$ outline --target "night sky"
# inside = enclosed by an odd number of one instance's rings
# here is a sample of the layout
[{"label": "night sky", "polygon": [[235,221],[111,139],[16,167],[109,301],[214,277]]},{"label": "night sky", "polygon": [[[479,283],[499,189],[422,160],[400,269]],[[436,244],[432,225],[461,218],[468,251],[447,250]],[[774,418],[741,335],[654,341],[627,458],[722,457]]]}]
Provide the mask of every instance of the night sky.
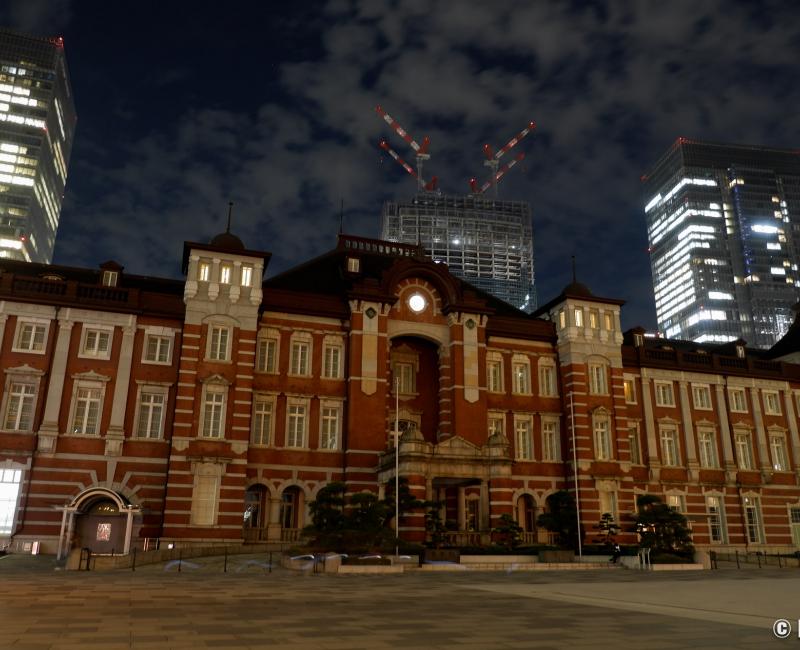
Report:
[{"label": "night sky", "polygon": [[444,0],[293,2],[144,2],[81,0],[5,0],[0,7],[0,24],[31,33],[63,36],[79,119],[55,253],[55,263],[92,267],[113,258],[133,273],[179,277],[183,240],[204,241],[224,229],[228,200],[235,201],[233,229],[249,248],[272,251],[269,276],[334,247],[342,199],[346,233],[378,237],[381,205],[388,198],[409,198],[416,183],[376,146],[384,136],[405,159],[414,160],[409,148],[374,114],[379,103],[418,139],[430,136],[432,158],[427,167],[446,193],[467,193],[469,176],[484,178],[482,144],[500,147],[532,119],[539,128],[518,147],[528,155],[501,183],[500,198],[531,201],[533,212],[535,271],[540,305],[555,296],[570,279],[570,255],[577,256],[578,277],[598,295],[626,299],[622,325],[655,328],[654,306],[640,178],[678,137],[795,148],[800,143],[800,8],[795,2],[650,1],[590,2],[461,2]]}]

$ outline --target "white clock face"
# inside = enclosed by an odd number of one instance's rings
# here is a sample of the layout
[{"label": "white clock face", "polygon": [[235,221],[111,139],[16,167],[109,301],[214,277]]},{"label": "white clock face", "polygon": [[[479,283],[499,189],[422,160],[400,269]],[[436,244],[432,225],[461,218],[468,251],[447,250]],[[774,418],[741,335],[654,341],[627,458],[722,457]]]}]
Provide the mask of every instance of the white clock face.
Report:
[{"label": "white clock face", "polygon": [[424,310],[427,304],[427,302],[424,296],[418,293],[415,293],[408,298],[408,304],[411,310],[418,313]]}]

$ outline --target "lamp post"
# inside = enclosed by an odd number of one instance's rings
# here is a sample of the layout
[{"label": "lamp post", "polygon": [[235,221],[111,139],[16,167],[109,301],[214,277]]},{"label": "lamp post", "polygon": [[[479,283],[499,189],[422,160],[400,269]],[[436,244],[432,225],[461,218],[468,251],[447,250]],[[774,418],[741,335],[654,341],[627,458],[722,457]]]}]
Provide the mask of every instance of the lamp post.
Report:
[{"label": "lamp post", "polygon": [[399,557],[399,440],[400,436],[399,423],[399,391],[400,377],[395,377],[395,425],[394,429],[395,447],[395,533],[396,539],[395,552],[396,558]]},{"label": "lamp post", "polygon": [[579,563],[582,559],[581,520],[580,513],[580,504],[578,476],[577,453],[575,430],[574,403],[573,392],[570,391],[569,395],[570,399],[570,409],[571,431],[573,458],[573,468],[576,508],[577,532]]}]

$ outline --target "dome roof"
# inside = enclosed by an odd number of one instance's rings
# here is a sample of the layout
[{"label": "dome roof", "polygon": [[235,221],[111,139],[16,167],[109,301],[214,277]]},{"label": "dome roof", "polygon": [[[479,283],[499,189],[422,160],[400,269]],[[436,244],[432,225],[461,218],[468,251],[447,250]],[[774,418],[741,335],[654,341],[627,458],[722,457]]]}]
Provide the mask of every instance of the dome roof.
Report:
[{"label": "dome roof", "polygon": [[566,286],[563,291],[563,295],[568,295],[578,297],[593,297],[593,295],[589,288],[584,284],[580,283],[576,281],[573,282]]},{"label": "dome roof", "polygon": [[218,248],[227,249],[233,251],[244,251],[245,247],[240,238],[228,231],[217,235],[211,240],[210,245]]}]

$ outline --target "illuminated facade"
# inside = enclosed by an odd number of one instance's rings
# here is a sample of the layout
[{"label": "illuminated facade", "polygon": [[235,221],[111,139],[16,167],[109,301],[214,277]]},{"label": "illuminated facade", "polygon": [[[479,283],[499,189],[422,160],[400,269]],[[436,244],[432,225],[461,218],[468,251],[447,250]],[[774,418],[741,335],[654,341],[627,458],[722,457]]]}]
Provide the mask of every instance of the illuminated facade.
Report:
[{"label": "illuminated facade", "polygon": [[[84,546],[99,554],[124,553],[162,543],[182,546],[266,542],[283,549],[298,544],[319,490],[331,481],[343,481],[350,494],[367,491],[384,496],[398,469],[416,498],[441,502],[448,545],[489,545],[505,514],[520,523],[525,546],[553,541],[536,522],[551,493],[577,490],[586,544],[604,512],[625,523],[640,494],[654,494],[689,517],[696,547],[794,553],[800,546],[800,320],[770,353],[735,344],[715,345],[646,338],[641,330],[620,331],[621,300],[596,296],[576,282],[530,316],[468,285],[411,245],[341,235],[333,250],[262,282],[270,254],[250,250],[228,232],[207,243],[185,243],[182,281],[130,275],[112,261],[88,270],[0,259],[0,546],[25,553],[38,541],[42,552],[78,555]],[[402,515],[398,532],[405,542],[426,541],[425,513],[422,508]],[[397,459],[392,439],[396,421],[401,432]],[[625,531],[619,542],[636,544],[635,534]]]},{"label": "illuminated facade", "polygon": [[383,206],[381,239],[419,245],[436,261],[446,263],[451,272],[477,287],[526,312],[531,312],[537,307],[534,280],[533,240],[530,204],[520,201],[501,201],[480,195],[450,196],[427,192],[418,194],[409,202],[388,202]]},{"label": "illuminated facade", "polygon": [[28,36],[0,27],[0,257],[46,263],[51,261],[57,232],[76,120],[75,107],[67,71],[62,39]]},{"label": "illuminated facade", "polygon": [[749,146],[729,145],[693,141],[681,138],[674,144],[645,179],[646,213],[658,326],[667,337],[703,342],[724,342],[742,338],[755,347],[769,348],[786,332],[793,319],[791,309],[800,297],[800,151]]}]

